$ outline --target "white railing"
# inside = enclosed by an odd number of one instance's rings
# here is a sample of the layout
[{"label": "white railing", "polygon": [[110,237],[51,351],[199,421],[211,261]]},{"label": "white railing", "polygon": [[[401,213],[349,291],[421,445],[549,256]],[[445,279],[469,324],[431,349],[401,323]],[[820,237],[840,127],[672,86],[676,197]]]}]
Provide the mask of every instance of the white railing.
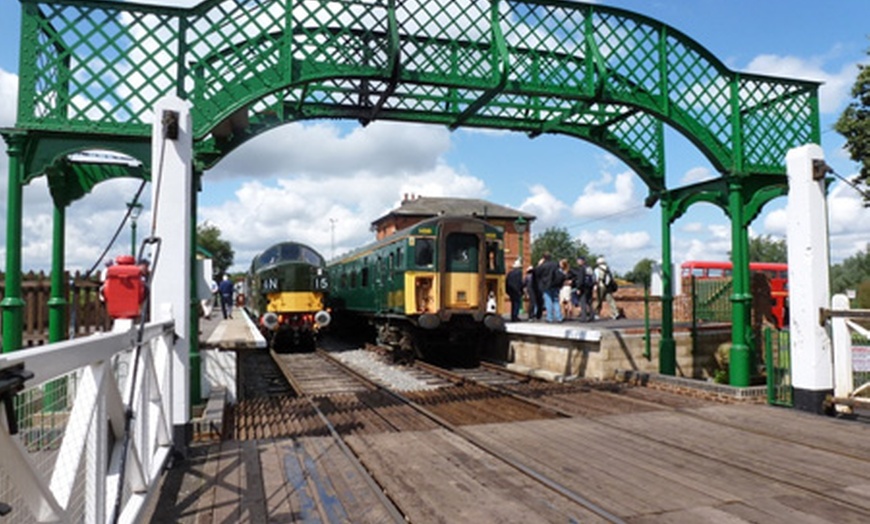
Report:
[{"label": "white railing", "polygon": [[[0,502],[10,511],[0,522],[84,522],[101,524],[107,522],[137,522],[152,493],[172,448],[172,366],[171,349],[174,342],[174,322],[149,323],[142,331],[128,323],[112,332],[0,355],[0,376],[10,377],[9,369],[22,365],[27,378],[15,399],[13,414],[0,404]],[[124,431],[129,408],[129,431]],[[8,386],[13,380],[0,380]]]},{"label": "white railing", "polygon": [[[853,341],[852,332],[857,333],[870,341],[870,330],[855,322],[856,318],[870,318],[870,310],[851,310],[848,297],[839,293],[833,297],[830,313],[832,332],[831,331],[834,363],[834,403],[839,411],[848,412],[857,407],[870,408],[870,370],[868,366],[870,358],[870,348],[856,347]],[[859,350],[860,362],[856,362],[856,350]],[[856,376],[859,380],[856,386]]]}]

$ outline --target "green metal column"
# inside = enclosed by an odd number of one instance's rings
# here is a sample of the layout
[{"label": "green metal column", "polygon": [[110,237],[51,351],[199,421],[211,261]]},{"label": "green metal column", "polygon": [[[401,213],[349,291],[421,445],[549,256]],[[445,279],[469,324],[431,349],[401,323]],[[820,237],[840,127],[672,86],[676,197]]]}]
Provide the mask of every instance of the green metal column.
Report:
[{"label": "green metal column", "polygon": [[671,235],[670,229],[672,213],[670,209],[671,201],[669,195],[665,194],[661,198],[662,226],[662,307],[661,336],[659,352],[659,373],[666,375],[676,375],[676,346],[673,331],[673,301]]},{"label": "green metal column", "polygon": [[[66,312],[67,301],[65,294],[64,270],[65,262],[65,208],[55,202],[53,213],[53,242],[51,278],[51,296],[48,303],[49,313],[49,344],[67,339]],[[66,395],[68,382],[66,376],[49,382],[44,386],[44,410],[50,412],[56,412],[67,408]]]},{"label": "green metal column", "polygon": [[53,240],[51,282],[51,296],[48,303],[49,311],[49,343],[58,342],[67,339],[66,318],[66,308],[68,303],[65,294],[64,270],[65,262],[65,209],[55,203],[53,214]]},{"label": "green metal column", "polygon": [[732,228],[732,315],[732,342],[729,361],[730,386],[745,387],[750,386],[750,350],[748,342],[751,326],[749,321],[751,296],[749,289],[748,234],[745,226],[742,181],[737,177],[731,176],[728,185],[729,211]]},{"label": "green metal column", "polygon": [[196,284],[199,278],[196,260],[197,232],[196,224],[197,208],[197,189],[200,185],[201,172],[195,171],[192,178],[194,187],[191,193],[191,222],[189,226],[191,230],[191,245],[189,249],[191,260],[190,268],[191,274],[189,275],[191,284],[190,293],[190,325],[189,329],[190,345],[189,359],[190,385],[190,402],[191,408],[200,402],[202,398],[201,381],[201,358],[199,350],[199,333],[200,319],[198,293]]},{"label": "green metal column", "polygon": [[0,304],[2,311],[2,352],[10,352],[22,348],[23,316],[23,307],[21,274],[22,250],[22,218],[23,198],[21,166],[25,136],[18,134],[4,134],[3,135],[7,143],[7,153],[9,158],[8,177],[6,240],[6,277],[4,298]]}]

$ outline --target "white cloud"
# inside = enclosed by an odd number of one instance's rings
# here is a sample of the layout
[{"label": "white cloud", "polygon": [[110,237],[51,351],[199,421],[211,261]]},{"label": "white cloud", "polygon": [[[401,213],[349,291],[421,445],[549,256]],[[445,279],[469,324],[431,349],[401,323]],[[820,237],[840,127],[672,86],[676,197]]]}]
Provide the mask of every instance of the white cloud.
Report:
[{"label": "white cloud", "polygon": [[637,176],[632,172],[624,172],[614,177],[606,172],[601,178],[586,185],[581,195],[577,198],[572,207],[572,216],[584,218],[596,218],[619,215],[637,207],[639,203],[634,200],[634,183]]},{"label": "white cloud", "polygon": [[697,222],[686,223],[681,225],[680,230],[686,233],[698,233],[702,231],[704,227],[704,224]]},{"label": "white cloud", "polygon": [[413,193],[419,195],[476,198],[486,197],[486,186],[481,180],[455,171],[440,162],[431,170],[417,173],[394,175],[388,178],[371,173],[359,173],[349,176],[336,176],[323,177],[302,175],[267,181],[251,180],[243,183],[233,196],[220,205],[200,208],[198,222],[207,221],[221,229],[222,238],[229,241],[236,252],[234,269],[241,270],[246,268],[253,256],[272,244],[282,241],[293,240],[308,244],[328,258],[373,241],[375,236],[369,227],[372,221],[399,205],[403,194]]},{"label": "white cloud", "polygon": [[783,56],[766,54],[755,57],[747,67],[747,71],[773,76],[811,80],[824,82],[819,91],[820,107],[820,112],[827,114],[836,112],[848,98],[851,87],[857,75],[857,64],[847,64],[838,71],[834,72],[829,72],[824,69],[824,57],[807,59],[791,56]]},{"label": "white cloud", "polygon": [[280,177],[301,173],[313,176],[345,176],[367,173],[377,177],[389,177],[405,173],[415,173],[435,169],[439,158],[450,148],[450,133],[444,128],[439,126],[375,122],[365,128],[357,126],[347,131],[342,127],[330,122],[309,124],[288,124],[270,131],[244,145],[208,172],[207,176],[216,179],[256,176],[260,178]]},{"label": "white cloud", "polygon": [[535,215],[537,218],[533,225],[533,233],[540,233],[551,227],[561,227],[564,214],[567,209],[567,205],[552,194],[542,185],[535,185],[530,188],[531,195],[525,199],[519,207],[521,211]]},{"label": "white cloud", "polygon": [[610,266],[619,272],[624,272],[632,269],[638,261],[644,258],[660,259],[660,248],[652,244],[652,239],[646,231],[632,231],[617,233],[609,229],[599,229],[594,231],[584,230],[576,237],[589,247],[592,252],[602,255],[606,258]]},{"label": "white cloud", "polygon": [[694,167],[686,172],[680,182],[681,185],[686,185],[704,181],[715,178],[716,175],[707,167]]},{"label": "white cloud", "polygon": [[18,76],[0,69],[0,126],[8,127],[14,125],[16,115],[17,107]]}]

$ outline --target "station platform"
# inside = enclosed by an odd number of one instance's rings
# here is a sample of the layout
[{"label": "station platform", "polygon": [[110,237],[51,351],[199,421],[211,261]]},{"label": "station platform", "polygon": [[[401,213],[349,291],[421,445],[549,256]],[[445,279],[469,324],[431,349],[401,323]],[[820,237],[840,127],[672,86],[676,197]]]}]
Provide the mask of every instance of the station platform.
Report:
[{"label": "station platform", "polygon": [[267,347],[267,343],[257,328],[246,314],[240,308],[235,307],[230,318],[223,319],[219,310],[215,309],[209,317],[200,317],[200,338],[199,343],[201,349],[240,350],[247,349],[263,349]]}]

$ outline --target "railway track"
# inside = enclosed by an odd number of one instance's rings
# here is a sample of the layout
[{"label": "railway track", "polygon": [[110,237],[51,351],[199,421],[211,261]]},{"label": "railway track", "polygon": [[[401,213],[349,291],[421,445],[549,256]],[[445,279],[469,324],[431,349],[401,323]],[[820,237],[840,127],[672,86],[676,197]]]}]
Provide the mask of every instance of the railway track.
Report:
[{"label": "railway track", "polygon": [[[558,417],[559,415],[532,403],[493,391],[480,384],[457,383],[429,370],[415,369],[409,373],[422,382],[440,384],[432,389],[406,392],[393,391],[365,376],[323,351],[305,358],[286,358],[282,355],[276,355],[278,366],[284,373],[289,373],[288,382],[300,385],[294,387],[310,405],[309,412],[315,412],[321,420],[324,429],[336,439],[342,439],[362,431],[362,426],[367,426],[365,431],[398,431],[443,428],[545,489],[555,493],[581,508],[583,514],[595,514],[599,520],[610,522],[622,522],[619,518],[557,481],[493,449],[470,433],[463,430],[461,425]],[[327,388],[306,387],[298,376],[305,370],[334,385]],[[347,376],[339,377],[339,370],[343,370]],[[283,409],[288,405],[274,404]]]},{"label": "railway track", "polygon": [[[569,417],[598,417],[609,414],[660,410],[668,405],[677,410],[684,401],[658,391],[615,384],[580,381],[559,384],[534,379],[486,364],[470,369],[445,369],[418,363],[413,366],[386,366],[388,372],[368,364],[364,372],[352,366],[347,356],[350,352],[334,353],[319,351],[313,354],[293,355],[272,355],[272,370],[263,362],[246,368],[259,375],[246,389],[252,389],[257,385],[265,387],[264,394],[247,399],[247,410],[239,409],[237,439],[318,436],[332,436],[359,464],[360,471],[370,471],[360,460],[359,437],[411,431],[429,434],[434,430],[446,431],[494,460],[537,485],[535,489],[547,491],[597,521],[620,522],[620,518],[585,497],[581,490],[561,484],[558,479],[524,463],[522,456],[500,452],[463,426]],[[283,391],[275,383],[275,370],[287,380]],[[397,387],[391,373],[412,377]],[[383,502],[400,507],[401,501]]]}]

